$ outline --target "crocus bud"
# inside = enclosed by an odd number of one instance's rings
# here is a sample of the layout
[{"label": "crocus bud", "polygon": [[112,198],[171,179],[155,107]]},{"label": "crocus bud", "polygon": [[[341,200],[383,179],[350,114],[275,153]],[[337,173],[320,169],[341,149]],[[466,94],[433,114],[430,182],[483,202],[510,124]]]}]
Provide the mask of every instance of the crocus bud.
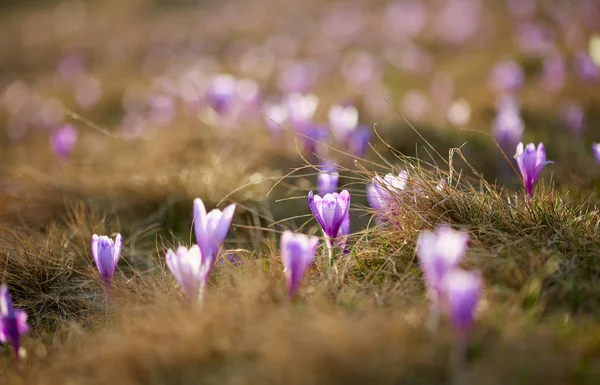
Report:
[{"label": "crocus bud", "polygon": [[200,249],[203,260],[209,267],[209,271],[211,270],[217,257],[217,253],[223,244],[230,227],[236,205],[232,204],[228,206],[222,211],[218,209],[213,209],[207,214],[203,201],[199,198],[194,199],[194,228],[197,243]]},{"label": "crocus bud", "polygon": [[295,234],[289,231],[285,231],[282,235],[281,240],[281,255],[284,267],[284,271],[288,286],[288,295],[293,298],[299,287],[302,279],[308,267],[313,261],[318,243],[318,237],[311,237],[301,234]]},{"label": "crocus bud", "polygon": [[350,135],[348,145],[348,151],[354,156],[359,158],[363,158],[366,154],[369,147],[369,141],[372,135],[372,132],[370,128],[366,126],[360,126]]},{"label": "crocus bud", "polygon": [[339,179],[339,174],[336,170],[331,167],[326,167],[318,174],[317,179],[317,185],[318,193],[322,196],[329,193],[333,193],[337,191]]},{"label": "crocus bud", "polygon": [[264,120],[267,128],[271,134],[272,137],[275,138],[281,135],[282,130],[284,125],[288,118],[288,110],[284,105],[276,104],[264,106]]},{"label": "crocus bud", "polygon": [[117,234],[114,242],[107,236],[99,236],[95,234],[92,237],[91,247],[93,256],[103,282],[108,286],[110,286],[111,280],[115,272],[115,270],[121,255],[122,242],[122,238],[121,234]]},{"label": "crocus bud", "polygon": [[51,143],[51,147],[53,151],[59,158],[63,160],[67,160],[70,156],[77,140],[78,134],[76,128],[70,124],[66,124],[55,131],[55,132],[50,139]]},{"label": "crocus bud", "polygon": [[309,206],[315,218],[320,225],[324,233],[329,239],[333,239],[337,237],[340,228],[349,210],[350,202],[350,195],[347,190],[343,190],[340,194],[335,193],[325,194],[322,198],[318,195],[314,195],[312,191],[309,192],[308,197]]},{"label": "crocus bud", "polygon": [[349,138],[357,128],[358,124],[358,110],[353,106],[338,105],[331,108],[329,112],[329,123],[331,131],[338,142],[342,143],[346,143]]},{"label": "crocus bud", "polygon": [[29,330],[27,323],[27,315],[26,311],[14,309],[12,300],[8,289],[6,285],[2,285],[0,288],[0,341],[4,343],[10,343],[12,346],[18,361],[24,353],[24,351],[20,344],[20,336],[27,333]]},{"label": "crocus bud", "polygon": [[493,90],[497,92],[513,92],[518,90],[522,85],[524,81],[524,74],[522,68],[515,61],[506,61],[496,65],[492,70],[490,76],[490,84]]},{"label": "crocus bud", "polygon": [[530,199],[533,189],[544,167],[548,164],[555,163],[552,161],[547,161],[545,149],[543,143],[539,143],[537,150],[533,143],[529,143],[525,149],[523,143],[519,143],[516,151],[515,158],[517,161],[523,180],[524,185],[528,199]]},{"label": "crocus bud", "polygon": [[287,99],[286,104],[288,111],[289,120],[295,129],[296,131],[303,132],[305,129],[312,121],[319,102],[318,96],[311,94],[306,95],[296,94],[290,94]]},{"label": "crocus bud", "polygon": [[475,319],[475,311],[481,296],[482,286],[480,273],[463,271],[458,269],[449,272],[445,276],[442,283],[442,289],[447,307],[447,312],[454,327],[458,334],[464,339],[474,323]]},{"label": "crocus bud", "polygon": [[185,296],[190,303],[197,301],[201,287],[206,284],[207,279],[210,272],[208,268],[208,264],[203,263],[203,256],[198,245],[194,245],[188,249],[183,246],[178,247],[176,253],[171,249],[168,250],[165,258],[167,266],[178,282]]},{"label": "crocus bud", "polygon": [[234,103],[237,92],[237,79],[233,76],[229,74],[220,74],[213,77],[208,87],[206,98],[209,105],[218,115],[223,116],[227,115]]}]

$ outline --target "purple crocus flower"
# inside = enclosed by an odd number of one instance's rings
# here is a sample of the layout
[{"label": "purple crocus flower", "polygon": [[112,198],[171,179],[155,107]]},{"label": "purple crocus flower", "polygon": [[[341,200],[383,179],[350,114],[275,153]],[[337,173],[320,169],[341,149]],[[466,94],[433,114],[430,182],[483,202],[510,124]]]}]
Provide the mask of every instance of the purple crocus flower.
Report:
[{"label": "purple crocus flower", "polygon": [[301,234],[295,234],[290,231],[285,231],[281,237],[281,255],[284,267],[284,272],[288,286],[288,295],[293,298],[299,287],[302,279],[307,269],[313,261],[318,243],[318,237],[311,237]]},{"label": "purple crocus flower", "polygon": [[351,135],[354,133],[358,125],[358,111],[355,106],[347,105],[336,105],[331,108],[328,115],[330,128],[337,141],[341,143],[346,143]]},{"label": "purple crocus flower", "polygon": [[312,191],[309,192],[308,199],[309,206],[317,221],[328,239],[333,239],[337,237],[341,226],[349,210],[350,204],[350,195],[347,190],[343,190],[340,194],[336,193],[326,194],[322,197],[318,195],[314,195]]},{"label": "purple crocus flower", "polygon": [[289,95],[286,101],[286,105],[288,109],[288,114],[289,120],[295,129],[300,132],[303,132],[310,123],[311,123],[317,108],[319,101],[318,96],[311,94],[305,95],[293,93]]},{"label": "purple crocus flower", "polygon": [[51,147],[53,152],[62,160],[67,160],[70,156],[72,152],[78,137],[78,133],[75,127],[70,124],[66,124],[55,131],[50,140]]},{"label": "purple crocus flower", "polygon": [[324,145],[329,139],[329,134],[326,127],[324,125],[316,124],[309,124],[304,126],[303,130],[304,148],[304,153],[312,159],[310,160],[315,160],[316,157],[324,156],[327,149]]},{"label": "purple crocus flower", "polygon": [[349,253],[349,242],[348,240],[351,230],[350,213],[349,215],[349,211],[344,218],[338,232],[337,239],[337,244],[341,250],[345,253]]},{"label": "purple crocus flower", "polygon": [[566,67],[565,62],[560,53],[556,51],[552,51],[544,58],[542,78],[543,86],[550,91],[556,91],[562,89],[565,83],[566,75]]},{"label": "purple crocus flower", "polygon": [[394,200],[393,194],[399,193],[406,189],[408,178],[407,171],[403,170],[397,176],[390,173],[386,174],[384,177],[377,176],[372,179],[372,184],[367,186],[367,199],[371,207],[377,210],[383,210],[388,208]]},{"label": "purple crocus flower", "polygon": [[230,227],[236,205],[232,204],[228,206],[222,211],[216,208],[212,210],[207,214],[203,201],[199,198],[194,199],[194,225],[196,240],[201,252],[203,259],[203,263],[207,264],[208,271],[209,273],[216,259],[217,253],[223,244]]},{"label": "purple crocus flower", "polygon": [[349,136],[348,148],[349,152],[356,157],[361,158],[365,156],[367,151],[369,147],[369,141],[372,135],[371,129],[367,126],[360,126]]},{"label": "purple crocus flower", "polygon": [[592,146],[592,151],[598,163],[600,163],[600,143],[593,143]]},{"label": "purple crocus flower", "polygon": [[436,300],[441,297],[442,281],[447,273],[458,266],[466,251],[469,239],[469,234],[462,231],[456,231],[448,226],[444,225],[438,228],[435,232],[429,231],[425,231],[420,234],[417,244],[417,255],[419,262],[427,287],[433,291],[437,296]]},{"label": "purple crocus flower", "polygon": [[528,200],[530,199],[534,187],[544,167],[548,164],[555,163],[552,161],[547,161],[545,149],[543,143],[539,143],[537,149],[533,143],[529,143],[525,148],[522,142],[517,145],[517,147],[515,156],[521,173]]},{"label": "purple crocus flower", "polygon": [[456,269],[447,273],[444,278],[442,284],[442,289],[447,307],[448,314],[454,327],[461,339],[464,348],[466,348],[466,338],[468,333],[475,321],[475,311],[481,296],[482,286],[482,282],[480,274],[476,272],[468,272],[460,269]]},{"label": "purple crocus flower", "polygon": [[317,179],[317,187],[318,193],[322,196],[329,193],[333,193],[337,191],[339,179],[339,173],[333,167],[327,166],[318,174]]},{"label": "purple crocus flower", "polygon": [[490,77],[490,84],[493,90],[497,92],[513,92],[518,90],[523,84],[525,75],[521,67],[515,62],[509,60],[498,64],[491,70]]},{"label": "purple crocus flower", "polygon": [[110,286],[111,280],[114,274],[118,262],[121,256],[122,242],[122,236],[118,233],[114,241],[107,236],[99,236],[95,234],[92,237],[91,247],[93,256],[101,277],[106,287]]},{"label": "purple crocus flower", "polygon": [[596,80],[600,75],[600,69],[594,60],[585,52],[577,52],[574,58],[574,67],[577,74],[584,80]]},{"label": "purple crocus flower", "polygon": [[13,307],[13,303],[8,289],[6,285],[2,285],[0,288],[0,341],[4,343],[10,343],[12,346],[18,361],[24,355],[24,351],[20,344],[20,336],[27,333],[29,329],[27,322],[27,313],[23,310],[18,310]]},{"label": "purple crocus flower", "polygon": [[500,104],[497,114],[493,122],[492,133],[500,145],[505,149],[513,148],[521,140],[524,130],[524,124],[521,117],[518,105],[511,102],[505,101]]},{"label": "purple crocus flower", "polygon": [[201,287],[205,285],[210,272],[207,264],[203,262],[203,257],[199,245],[194,245],[188,249],[180,245],[174,253],[172,249],[168,250],[165,258],[167,266],[180,285],[185,296],[190,303],[197,301]]},{"label": "purple crocus flower", "polygon": [[207,102],[212,109],[219,115],[222,116],[227,115],[233,105],[237,92],[237,81],[234,76],[227,74],[220,74],[213,77],[208,87],[206,95]]}]

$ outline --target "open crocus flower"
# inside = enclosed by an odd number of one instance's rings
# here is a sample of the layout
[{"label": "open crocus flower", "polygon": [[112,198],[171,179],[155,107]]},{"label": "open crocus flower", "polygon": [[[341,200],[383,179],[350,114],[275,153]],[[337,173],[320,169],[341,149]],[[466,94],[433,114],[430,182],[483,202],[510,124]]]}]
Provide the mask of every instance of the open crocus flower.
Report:
[{"label": "open crocus flower", "polygon": [[99,236],[95,234],[92,237],[91,247],[93,256],[101,277],[106,286],[110,286],[111,280],[115,272],[116,267],[121,255],[122,242],[122,238],[121,234],[117,234],[114,242],[107,236]]},{"label": "open crocus flower", "polygon": [[598,143],[593,143],[592,146],[592,150],[595,157],[598,163],[600,163],[600,144]]},{"label": "open crocus flower", "polygon": [[298,290],[300,283],[308,267],[313,261],[318,243],[318,237],[311,237],[301,234],[295,234],[290,231],[286,231],[282,234],[281,241],[281,255],[283,262],[285,275],[287,280],[288,288],[288,293],[291,299]]},{"label": "open crocus flower", "polygon": [[349,210],[350,202],[350,195],[347,190],[343,190],[340,194],[335,193],[325,194],[322,198],[318,195],[314,195],[312,191],[309,192],[308,197],[309,206],[318,223],[319,223],[325,234],[329,239],[333,239],[337,237],[340,228]]},{"label": "open crocus flower", "polygon": [[14,309],[12,300],[6,284],[0,287],[0,341],[4,343],[10,343],[14,350],[17,360],[25,354],[20,345],[20,336],[27,333],[29,330],[27,323],[27,315],[26,311]]},{"label": "open crocus flower", "polygon": [[62,160],[67,160],[70,156],[76,143],[78,135],[76,128],[70,124],[66,124],[58,129],[53,134],[50,139],[52,151]]},{"label": "open crocus flower", "polygon": [[317,179],[317,185],[318,193],[322,196],[329,193],[333,193],[337,191],[339,178],[339,174],[332,166],[327,166],[318,174]]},{"label": "open crocus flower", "polygon": [[329,123],[331,131],[338,142],[342,143],[346,143],[351,135],[352,135],[357,128],[358,124],[358,110],[353,106],[336,105],[331,108],[329,112]]},{"label": "open crocus flower", "polygon": [[522,142],[518,144],[515,156],[521,173],[528,200],[530,199],[534,187],[544,167],[549,164],[553,163],[553,161],[547,161],[545,149],[543,143],[539,143],[537,149],[533,143],[529,143],[525,149]]},{"label": "open crocus flower", "polygon": [[417,244],[417,257],[419,261],[420,267],[423,272],[425,281],[428,288],[434,291],[437,296],[436,300],[441,296],[441,285],[445,275],[450,271],[458,266],[466,251],[469,238],[468,233],[461,231],[456,231],[448,226],[444,225],[438,228],[436,232],[428,231],[423,231],[420,235]]},{"label": "open crocus flower", "polygon": [[201,287],[206,284],[207,279],[210,272],[208,264],[203,263],[203,257],[200,249],[198,245],[194,245],[188,249],[180,245],[174,253],[172,249],[168,250],[165,258],[167,266],[180,285],[185,297],[192,303],[197,301]]},{"label": "open crocus flower", "polygon": [[289,120],[296,130],[302,133],[305,129],[312,121],[319,102],[318,96],[312,94],[304,95],[294,93],[296,94],[290,94],[287,99],[286,104],[288,111]]},{"label": "open crocus flower", "polygon": [[210,271],[214,264],[218,251],[221,247],[229,230],[236,205],[232,204],[228,206],[222,211],[218,209],[213,209],[207,214],[203,201],[199,198],[194,199],[194,227],[197,244],[200,248],[203,259],[203,263],[207,264]]},{"label": "open crocus flower", "polygon": [[393,194],[398,193],[406,189],[408,178],[408,173],[404,170],[397,175],[389,173],[383,177],[377,176],[372,179],[372,184],[367,186],[367,199],[371,207],[377,210],[388,209],[394,200]]},{"label": "open crocus flower", "polygon": [[475,320],[475,311],[481,296],[482,286],[481,277],[479,273],[475,272],[469,272],[459,269],[448,272],[445,276],[442,283],[442,290],[443,292],[448,314],[455,329],[464,344],[462,348],[466,348],[466,338],[469,331],[473,325]]}]

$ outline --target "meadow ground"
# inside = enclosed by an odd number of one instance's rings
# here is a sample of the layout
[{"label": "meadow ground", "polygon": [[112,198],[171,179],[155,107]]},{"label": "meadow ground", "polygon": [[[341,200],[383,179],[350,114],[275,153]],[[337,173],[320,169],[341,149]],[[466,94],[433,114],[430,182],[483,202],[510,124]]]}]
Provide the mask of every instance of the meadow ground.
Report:
[{"label": "meadow ground", "polygon": [[[303,1],[247,0],[213,1],[8,1],[0,6],[0,125],[7,133],[0,138],[0,281],[8,286],[17,308],[27,311],[30,331],[22,341],[28,356],[17,363],[9,345],[0,345],[0,383],[13,384],[534,384],[600,384],[600,215],[597,209],[600,171],[590,146],[600,138],[599,50],[590,43],[600,30],[600,8],[593,0],[561,3],[485,1]],[[430,307],[415,251],[418,235],[443,223],[470,233],[469,247],[461,267],[482,272],[484,286],[465,360],[458,359],[456,337],[445,316],[437,332],[426,328]],[[316,176],[325,160],[338,163],[341,187],[352,194],[350,252],[336,255],[337,272],[329,269],[322,244],[293,302],[288,299],[279,247],[280,234],[285,230],[321,236],[307,203],[307,193],[316,188]],[[232,226],[210,278],[203,306],[189,306],[164,262],[167,249],[194,243],[192,201],[200,196],[209,209],[237,203]],[[290,124],[282,124],[275,136],[267,128],[266,106],[296,92],[313,93],[320,98],[314,121],[327,124],[329,108],[341,102],[357,105],[361,122],[373,132],[366,153],[358,154],[322,137],[313,152],[304,148],[311,143]],[[503,92],[518,100],[523,142],[543,142],[553,164],[546,167],[528,204],[510,147],[503,153],[491,130]],[[90,248],[91,234],[117,234],[124,235],[122,255],[107,301]],[[384,223],[377,222],[364,194],[375,175],[408,172],[407,188],[393,192],[394,208]],[[236,110],[228,116],[207,98],[214,74],[236,75]],[[521,66],[523,78],[516,86],[488,84],[492,67],[509,59]],[[49,145],[57,128],[69,123],[78,130],[73,149],[66,154]],[[564,72],[548,69],[554,54],[564,60]],[[585,50],[592,58],[586,73],[576,58]],[[583,122],[566,114],[569,105],[582,109]]]}]

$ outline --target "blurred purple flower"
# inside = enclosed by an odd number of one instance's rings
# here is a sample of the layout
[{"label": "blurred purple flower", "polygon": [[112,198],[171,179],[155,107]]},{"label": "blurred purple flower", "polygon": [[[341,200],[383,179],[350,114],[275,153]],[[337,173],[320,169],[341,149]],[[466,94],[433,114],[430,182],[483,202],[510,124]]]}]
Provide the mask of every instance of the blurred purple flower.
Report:
[{"label": "blurred purple flower", "polygon": [[114,241],[107,236],[99,236],[93,233],[91,245],[92,254],[102,279],[106,287],[110,286],[112,278],[115,272],[119,260],[121,256],[122,242],[122,236],[118,233]]},{"label": "blurred purple flower", "polygon": [[333,193],[337,191],[339,178],[339,174],[337,170],[330,166],[326,166],[321,170],[317,176],[317,187],[318,193],[322,196],[329,193]]},{"label": "blurred purple flower", "polygon": [[176,108],[174,99],[170,96],[166,95],[155,95],[150,97],[148,103],[150,108],[150,112],[149,116],[151,120],[155,123],[160,125],[168,123],[172,121],[175,116],[176,112]]},{"label": "blurred purple flower", "polygon": [[584,109],[582,105],[576,102],[569,102],[564,104],[560,110],[560,114],[563,121],[566,126],[570,131],[573,135],[577,136],[581,135],[584,128],[585,118]]},{"label": "blurred purple flower", "polygon": [[204,265],[206,263],[207,275],[210,273],[217,257],[217,253],[223,244],[230,227],[236,205],[232,204],[228,206],[222,211],[216,208],[212,210],[207,214],[203,201],[199,198],[194,199],[194,227],[197,244],[199,245]]},{"label": "blurred purple flower", "polygon": [[263,107],[264,111],[264,120],[267,127],[273,138],[276,138],[280,136],[283,129],[283,126],[286,122],[288,118],[288,111],[286,106],[279,104],[268,104]]},{"label": "blurred purple flower", "polygon": [[237,84],[237,79],[233,76],[229,74],[220,74],[215,76],[210,81],[206,93],[206,100],[209,106],[220,116],[224,116],[228,114],[236,98]]},{"label": "blurred purple flower", "polygon": [[66,124],[55,131],[51,137],[50,142],[52,150],[59,158],[63,160],[67,160],[70,156],[76,143],[78,135],[76,128],[70,124]]},{"label": "blurred purple flower", "polygon": [[490,85],[493,90],[497,92],[514,92],[521,88],[524,82],[525,75],[520,65],[511,60],[499,63],[494,67],[493,67],[490,73]]},{"label": "blurred purple flower", "polygon": [[455,0],[450,2],[445,2],[439,13],[436,16],[433,24],[436,33],[439,39],[449,44],[460,44],[471,38],[480,28],[481,16],[483,9],[483,3],[478,0]]},{"label": "blurred purple flower", "polygon": [[600,70],[598,66],[594,61],[587,53],[583,52],[577,52],[573,60],[574,60],[573,64],[576,73],[584,80],[596,80],[600,74]]},{"label": "blurred purple flower", "polygon": [[337,141],[341,143],[346,143],[358,126],[358,110],[353,105],[336,105],[331,108],[328,115],[329,119],[329,125],[332,132]]},{"label": "blurred purple flower", "polygon": [[287,281],[289,298],[294,297],[300,285],[302,279],[307,269],[313,261],[319,241],[317,237],[311,237],[301,234],[295,234],[290,231],[285,231],[281,237],[281,255],[284,267],[284,273]]},{"label": "blurred purple flower", "polygon": [[341,225],[337,235],[336,242],[341,251],[345,253],[349,253],[349,237],[351,230],[350,213],[348,212],[344,218]]},{"label": "blurred purple flower", "polygon": [[507,0],[507,5],[509,10],[514,16],[521,17],[526,19],[532,17],[535,13],[537,5],[537,0]]},{"label": "blurred purple flower", "polygon": [[600,163],[600,144],[598,143],[593,143],[592,146],[592,151],[597,162]]},{"label": "blurred purple flower", "polygon": [[74,93],[74,97],[78,105],[82,108],[86,110],[93,108],[100,100],[102,95],[102,89],[101,85],[99,81],[96,77],[91,76],[87,76],[76,82]]},{"label": "blurred purple flower", "polygon": [[322,197],[318,195],[314,195],[312,191],[309,192],[308,197],[309,206],[315,218],[321,227],[327,238],[332,239],[336,238],[344,220],[349,210],[350,204],[350,195],[347,190],[343,190],[340,194],[336,193],[326,194]]},{"label": "blurred purple flower", "polygon": [[303,93],[312,88],[318,77],[320,69],[319,64],[313,61],[296,61],[285,67],[279,75],[278,82],[278,86],[281,92],[286,93]]},{"label": "blurred purple flower", "polygon": [[70,83],[85,72],[85,60],[82,54],[76,53],[72,53],[63,57],[60,61],[58,65],[57,72],[60,78],[66,83]]},{"label": "blurred purple flower", "polygon": [[528,201],[530,199],[534,187],[544,167],[548,164],[555,163],[552,161],[547,161],[545,149],[543,143],[539,143],[537,149],[533,143],[530,143],[524,148],[522,141],[517,147],[515,156],[521,173],[523,178],[523,182],[526,192]]},{"label": "blurred purple flower", "polygon": [[397,176],[390,173],[387,174],[383,177],[377,176],[372,179],[372,184],[368,185],[367,190],[367,199],[371,207],[377,210],[387,209],[391,205],[394,200],[394,194],[398,194],[406,189],[408,178],[407,172],[403,169]]},{"label": "blurred purple flower", "polygon": [[518,26],[516,33],[516,39],[522,51],[533,54],[539,54],[551,50],[553,46],[549,30],[543,26],[539,24],[531,22],[526,22]]},{"label": "blurred purple flower", "polygon": [[304,152],[311,160],[315,160],[320,157],[324,156],[327,149],[325,146],[329,138],[329,134],[326,126],[317,124],[309,124],[304,126],[302,134],[305,135],[304,140]]},{"label": "blurred purple flower", "polygon": [[384,22],[382,23],[383,31],[390,39],[397,41],[402,41],[417,36],[423,29],[427,21],[428,13],[426,4],[420,0],[406,0],[404,1],[395,1],[390,3],[384,10],[385,14]]},{"label": "blurred purple flower", "polygon": [[296,94],[291,94],[287,97],[286,104],[288,111],[289,120],[296,131],[303,132],[312,121],[319,102],[318,96],[312,94],[304,95],[294,93]]},{"label": "blurred purple flower", "polygon": [[199,246],[195,244],[188,249],[180,245],[174,253],[172,249],[168,249],[165,259],[167,266],[178,282],[187,300],[192,303],[198,300],[198,296],[202,286],[206,285],[209,273],[210,273],[208,264],[205,262]]},{"label": "blurred purple flower", "polygon": [[25,356],[25,352],[20,343],[20,336],[29,332],[29,328],[27,322],[27,313],[23,310],[15,309],[7,286],[3,284],[0,288],[0,341],[4,343],[10,343],[12,346],[17,360]]},{"label": "blurred purple flower", "polygon": [[417,244],[417,255],[419,262],[427,287],[435,292],[437,296],[436,300],[442,297],[442,282],[446,274],[457,267],[466,252],[469,239],[469,234],[462,231],[456,231],[446,225],[441,225],[435,232],[429,231],[423,231],[420,235]]},{"label": "blurred purple flower", "polygon": [[342,59],[340,71],[347,84],[352,88],[361,91],[365,87],[377,82],[381,77],[381,70],[379,61],[372,55],[363,51],[352,51],[344,55]]},{"label": "blurred purple flower", "polygon": [[364,158],[366,154],[369,147],[369,141],[372,135],[370,127],[364,125],[359,127],[349,136],[348,148],[349,152],[356,157],[360,158]]},{"label": "blurred purple flower", "polygon": [[543,85],[547,90],[554,91],[562,89],[565,83],[566,75],[566,67],[565,62],[561,54],[555,51],[545,56],[543,63],[543,70],[542,77]]},{"label": "blurred purple flower", "polygon": [[492,132],[495,138],[502,147],[505,150],[513,148],[520,142],[524,131],[524,124],[522,120],[517,102],[512,99],[504,99],[499,105],[497,113],[492,126]]},{"label": "blurred purple flower", "polygon": [[468,272],[460,269],[456,269],[445,274],[441,285],[450,318],[454,327],[464,344],[468,333],[475,321],[475,312],[481,296],[482,288],[481,275],[477,272]]}]

